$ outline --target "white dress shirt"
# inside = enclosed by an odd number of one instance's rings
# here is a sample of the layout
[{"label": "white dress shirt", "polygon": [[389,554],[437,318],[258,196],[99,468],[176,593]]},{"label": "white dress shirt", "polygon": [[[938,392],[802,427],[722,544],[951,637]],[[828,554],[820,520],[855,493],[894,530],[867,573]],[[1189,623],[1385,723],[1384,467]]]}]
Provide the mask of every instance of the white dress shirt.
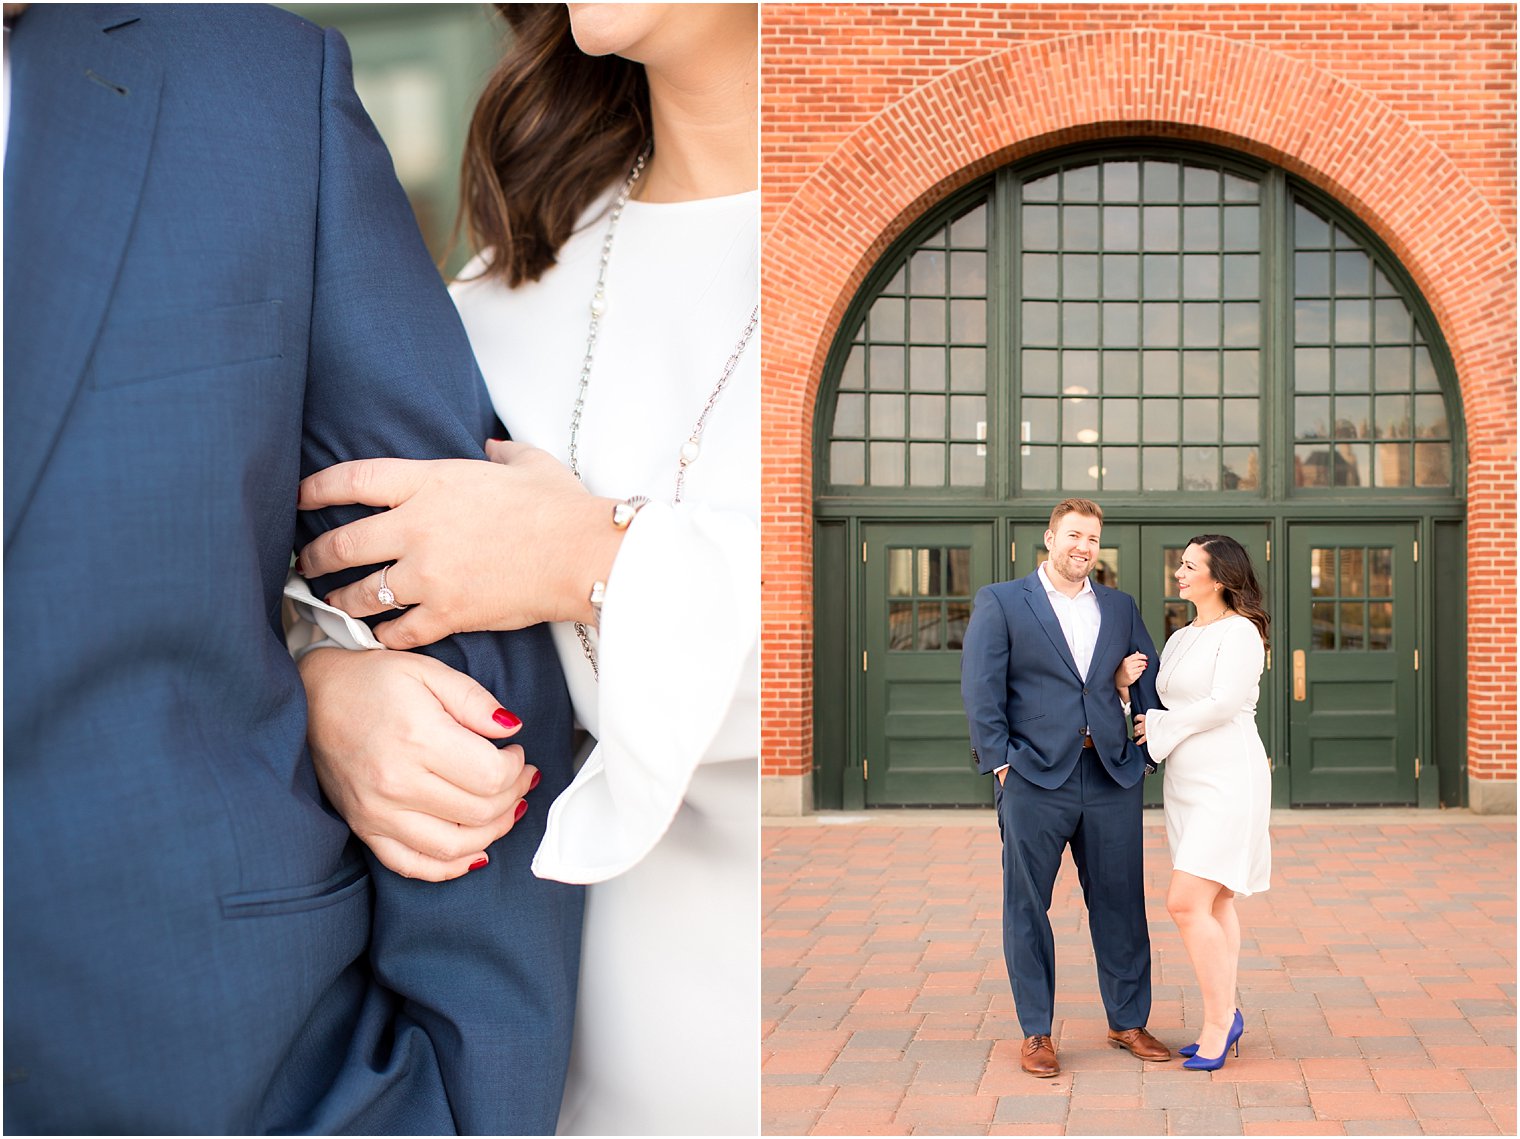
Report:
[{"label": "white dress shirt", "polygon": [[1090,580],[1084,578],[1081,589],[1074,597],[1068,597],[1053,584],[1047,572],[1048,563],[1042,563],[1038,571],[1042,582],[1080,675],[1085,679],[1090,668],[1101,625],[1100,610]]}]

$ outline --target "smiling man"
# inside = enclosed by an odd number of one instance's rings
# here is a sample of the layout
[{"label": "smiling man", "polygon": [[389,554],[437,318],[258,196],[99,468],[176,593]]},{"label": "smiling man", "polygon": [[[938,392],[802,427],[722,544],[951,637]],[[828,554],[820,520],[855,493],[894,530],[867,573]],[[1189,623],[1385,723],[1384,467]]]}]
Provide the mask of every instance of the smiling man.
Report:
[{"label": "smiling man", "polygon": [[995,801],[1003,843],[1005,957],[1022,1031],[1021,1066],[1034,1077],[1054,1077],[1060,1070],[1051,1036],[1055,977],[1054,947],[1048,912],[1063,852],[1069,844],[1086,901],[1110,1043],[1148,1061],[1168,1061],[1172,1053],[1145,1030],[1151,1006],[1150,947],[1144,907],[1141,784],[1149,759],[1130,737],[1114,674],[1128,655],[1143,654],[1145,671],[1132,687],[1137,713],[1156,706],[1154,647],[1131,596],[1088,580],[1099,553],[1102,511],[1092,500],[1066,499],[1054,509],[1044,539],[1050,558],[1031,575],[980,589],[963,643],[962,690],[977,769],[997,779]]}]

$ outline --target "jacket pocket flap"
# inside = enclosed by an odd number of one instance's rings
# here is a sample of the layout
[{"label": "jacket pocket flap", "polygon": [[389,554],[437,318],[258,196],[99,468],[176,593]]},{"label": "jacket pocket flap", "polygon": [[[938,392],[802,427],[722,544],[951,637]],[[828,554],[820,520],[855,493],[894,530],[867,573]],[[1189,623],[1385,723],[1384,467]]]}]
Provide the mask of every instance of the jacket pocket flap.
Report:
[{"label": "jacket pocket flap", "polygon": [[281,301],[269,300],[205,310],[188,310],[115,325],[106,325],[93,354],[90,369],[93,386],[99,389],[123,386],[150,380],[281,356]]},{"label": "jacket pocket flap", "polygon": [[317,884],[269,890],[251,891],[225,895],[220,899],[223,918],[259,917],[307,911],[334,905],[367,891],[369,883],[369,871],[363,860],[346,864],[324,881]]}]

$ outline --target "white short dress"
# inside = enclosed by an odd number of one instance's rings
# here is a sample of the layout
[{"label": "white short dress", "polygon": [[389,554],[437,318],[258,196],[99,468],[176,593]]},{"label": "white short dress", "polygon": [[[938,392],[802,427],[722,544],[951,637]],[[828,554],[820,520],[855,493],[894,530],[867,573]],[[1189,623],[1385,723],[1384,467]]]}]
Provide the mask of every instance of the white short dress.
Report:
[{"label": "white short dress", "polygon": [[1271,856],[1269,833],[1271,778],[1268,758],[1256,727],[1255,714],[1265,654],[1259,634],[1249,618],[1231,614],[1202,627],[1186,626],[1169,637],[1160,659],[1157,689],[1165,708],[1153,710],[1145,718],[1148,749],[1153,760],[1164,761],[1164,810],[1173,868],[1218,883],[1242,896],[1267,890],[1270,884]]}]

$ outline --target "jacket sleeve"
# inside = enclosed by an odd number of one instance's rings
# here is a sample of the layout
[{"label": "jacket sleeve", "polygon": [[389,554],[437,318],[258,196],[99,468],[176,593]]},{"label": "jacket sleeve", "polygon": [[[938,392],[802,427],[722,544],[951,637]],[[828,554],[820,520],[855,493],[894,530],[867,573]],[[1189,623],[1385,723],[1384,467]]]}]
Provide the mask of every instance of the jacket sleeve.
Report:
[{"label": "jacket sleeve", "polygon": [[[549,800],[571,780],[571,716],[562,673],[545,627],[518,632],[461,634],[423,650],[479,681],[525,721],[516,741],[544,774],[533,808],[492,850],[489,868],[441,885],[405,880],[370,860],[376,894],[371,957],[377,976],[401,998],[401,1019],[422,1027],[435,1048],[460,1133],[554,1133],[567,1058],[577,980],[583,893],[580,888],[536,879],[529,869]],[[325,32],[316,249],[302,456],[302,476],[341,461],[372,457],[484,459],[483,445],[495,418],[461,323],[426,250],[384,146],[354,92],[349,52],[340,34]],[[371,511],[347,506],[302,515],[298,542]],[[370,571],[359,570],[314,581],[317,595]]]},{"label": "jacket sleeve", "polygon": [[[1162,706],[1156,691],[1156,681],[1159,671],[1159,656],[1132,596],[1131,636],[1126,655],[1136,652],[1145,653],[1148,666],[1130,689],[1131,701],[1130,715],[1137,716]],[[1153,772],[1160,756],[1152,756],[1148,742],[1138,746],[1147,763],[1147,772]]]},{"label": "jacket sleeve", "polygon": [[1149,709],[1159,707],[1160,702],[1156,692],[1156,680],[1159,669],[1159,658],[1154,645],[1133,598],[1131,596],[1131,634],[1126,656],[1135,652],[1144,653],[1147,659],[1147,667],[1131,688],[1132,714],[1141,714]]},{"label": "jacket sleeve", "polygon": [[1233,628],[1225,630],[1214,661],[1212,685],[1209,695],[1203,699],[1176,709],[1155,708],[1147,714],[1145,725],[1149,751],[1155,759],[1165,759],[1187,737],[1224,725],[1247,708],[1254,707],[1259,693],[1259,679],[1264,666],[1265,652],[1259,636],[1251,622],[1236,621]]}]

